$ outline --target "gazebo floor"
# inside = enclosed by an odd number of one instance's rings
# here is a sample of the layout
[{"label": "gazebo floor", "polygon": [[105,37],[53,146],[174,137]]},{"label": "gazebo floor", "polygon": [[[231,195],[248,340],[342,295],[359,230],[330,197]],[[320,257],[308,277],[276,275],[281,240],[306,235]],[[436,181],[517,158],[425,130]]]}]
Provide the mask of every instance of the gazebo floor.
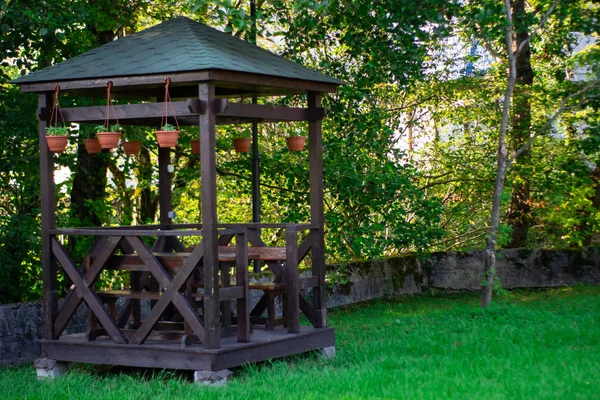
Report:
[{"label": "gazebo floor", "polygon": [[182,347],[179,341],[153,340],[149,338],[143,345],[125,344],[117,344],[107,337],[100,337],[93,341],[89,341],[84,334],[63,335],[57,340],[39,340],[40,354],[44,358],[60,361],[140,367],[186,370],[217,371],[243,365],[302,353],[335,345],[335,332],[333,328],[317,328],[302,326],[299,333],[289,333],[285,327],[279,327],[270,331],[255,328],[250,335],[250,343],[238,343],[235,336],[222,338],[221,348],[210,350],[198,343]]}]

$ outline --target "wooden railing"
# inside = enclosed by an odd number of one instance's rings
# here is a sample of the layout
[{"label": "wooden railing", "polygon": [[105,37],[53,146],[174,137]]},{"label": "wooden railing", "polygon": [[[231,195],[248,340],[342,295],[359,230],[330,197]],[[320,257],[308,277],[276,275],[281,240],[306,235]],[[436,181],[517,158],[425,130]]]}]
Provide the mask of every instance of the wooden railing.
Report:
[{"label": "wooden railing", "polygon": [[[195,289],[202,287],[204,246],[203,239],[197,246],[185,247],[178,238],[204,236],[200,224],[175,224],[169,225],[50,229],[52,253],[74,285],[53,320],[54,340],[59,338],[80,305],[85,301],[90,311],[88,334],[89,341],[106,335],[119,344],[142,344],[152,335],[163,338],[180,339],[183,346],[205,341],[204,321],[197,311],[197,305],[219,307],[223,332],[236,332],[239,342],[249,341],[250,319],[260,317],[269,305],[269,286],[258,286],[256,290],[263,290],[263,296],[250,312],[248,301],[248,267],[250,260],[262,260],[274,275],[273,283],[285,296],[285,323],[289,332],[295,333],[300,331],[300,312],[304,313],[315,327],[320,327],[319,306],[305,297],[304,290],[320,290],[323,280],[316,274],[301,279],[298,266],[312,249],[319,236],[318,228],[309,224],[219,224],[218,236],[220,282],[216,293],[198,293]],[[79,269],[59,240],[60,236],[95,236],[95,243]],[[102,270],[126,271],[130,273],[131,286],[129,290],[95,291],[95,284]],[[285,248],[268,247],[259,234],[262,229],[283,229],[285,233]],[[169,307],[175,309],[183,321],[169,324],[160,320]],[[153,305],[148,316],[142,320],[139,300],[151,300]],[[177,326],[178,334],[156,330],[163,325]],[[157,237],[154,247],[150,248],[142,241],[143,237]],[[116,313],[115,303],[118,298],[124,299],[120,312]],[[236,302],[237,315],[232,317],[230,304]],[[236,272],[234,285],[229,277],[232,267]],[[299,238],[302,231],[306,231],[300,243]],[[153,279],[143,281],[143,274]],[[229,245],[235,237],[235,248]]]}]

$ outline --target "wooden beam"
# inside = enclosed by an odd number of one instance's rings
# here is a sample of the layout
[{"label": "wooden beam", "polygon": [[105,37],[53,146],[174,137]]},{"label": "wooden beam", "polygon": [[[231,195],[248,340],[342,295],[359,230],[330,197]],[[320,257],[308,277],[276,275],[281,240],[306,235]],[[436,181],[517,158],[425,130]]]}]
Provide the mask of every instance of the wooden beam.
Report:
[{"label": "wooden beam", "polygon": [[[312,247],[312,270],[313,276],[319,277],[319,287],[313,289],[313,304],[318,314],[315,320],[316,324],[315,326],[321,328],[326,326],[325,278],[324,222],[323,178],[322,137],[322,121],[309,121],[309,165],[310,199],[311,223],[315,224],[318,228],[311,232],[315,235]],[[316,92],[309,92],[308,97],[308,108],[314,108],[321,107],[321,94]]]},{"label": "wooden beam", "polygon": [[[216,125],[231,124],[239,124],[255,122],[315,121],[323,119],[326,110],[320,107],[316,108],[298,108],[282,106],[236,103],[230,102],[226,99],[215,99]],[[161,122],[161,118],[164,114],[164,103],[160,102],[153,103],[129,104],[115,105],[110,115],[116,115],[121,125],[146,126],[158,126]],[[189,99],[185,101],[173,101],[173,110],[168,108],[167,113],[169,117],[176,115],[181,126],[192,126],[198,124],[198,117],[206,105],[197,99]],[[74,107],[62,109],[65,122],[72,122],[96,124],[101,124],[105,122],[106,106],[89,106],[87,107]],[[42,120],[48,121],[52,109],[48,107],[39,107],[37,116]]]},{"label": "wooden beam", "polygon": [[284,121],[315,121],[322,120],[325,114],[325,109],[321,107],[305,108],[298,108],[282,106],[276,106],[255,104],[233,103],[226,99],[217,99],[215,103],[215,112],[218,117],[226,117],[231,119],[231,123],[242,120],[247,120],[248,122],[257,121],[267,121],[271,122]]},{"label": "wooden beam", "polygon": [[[115,105],[113,110],[111,107],[111,116],[117,118],[125,124],[129,121],[159,119],[165,114],[164,106],[164,102],[157,102],[155,103],[129,104]],[[106,106],[89,106],[85,107],[73,107],[61,109],[66,122],[99,123],[105,121],[106,110]],[[178,101],[172,102],[173,110],[169,106],[167,109],[167,115],[172,118],[175,114],[178,118],[188,116],[197,117],[202,107],[197,99],[191,99],[184,101]],[[51,112],[51,107],[40,106],[38,113],[39,119],[48,120]]]},{"label": "wooden beam", "polygon": [[203,236],[203,240],[205,251],[203,260],[205,293],[204,308],[204,334],[203,343],[207,349],[216,349],[220,347],[220,317],[219,284],[217,206],[216,181],[216,121],[214,109],[215,99],[215,87],[211,84],[199,84],[199,100],[208,105],[199,116],[199,136],[201,152],[200,157],[201,163],[201,197]]},{"label": "wooden beam", "polygon": [[109,77],[48,82],[22,83],[19,88],[23,92],[43,92],[52,91],[58,83],[61,87],[61,92],[78,92],[81,96],[88,92],[106,88],[108,79],[114,83],[112,91],[116,96],[119,92],[133,94],[141,89],[158,89],[164,87],[165,78],[170,78],[173,87],[195,85],[201,82],[213,81],[213,87],[221,89],[230,89],[230,93],[238,93],[255,94],[262,96],[306,93],[308,91],[335,93],[339,84],[279,77],[234,71],[217,70],[201,71],[137,76]]}]

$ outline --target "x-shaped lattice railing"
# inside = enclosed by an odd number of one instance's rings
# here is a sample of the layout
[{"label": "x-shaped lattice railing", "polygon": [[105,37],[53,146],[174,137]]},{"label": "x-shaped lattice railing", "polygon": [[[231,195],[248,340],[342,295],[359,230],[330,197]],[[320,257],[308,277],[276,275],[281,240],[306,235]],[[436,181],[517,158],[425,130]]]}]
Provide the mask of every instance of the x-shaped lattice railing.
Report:
[{"label": "x-shaped lattice railing", "polygon": [[[180,291],[195,269],[202,261],[204,250],[203,241],[196,247],[177,274],[172,278],[144,243],[137,236],[111,236],[97,254],[92,264],[83,277],[68,253],[56,238],[52,237],[52,249],[55,256],[72,282],[74,286],[67,296],[64,304],[55,320],[54,327],[55,338],[59,337],[81,303],[85,302],[97,318],[111,338],[117,343],[125,343],[140,344],[144,342],[169,304],[173,303],[195,335],[202,341],[204,330],[201,321],[189,302]],[[137,254],[164,291],[148,316],[129,341],[119,328],[113,317],[108,313],[98,295],[91,289],[105,265],[123,240],[128,243]]]}]

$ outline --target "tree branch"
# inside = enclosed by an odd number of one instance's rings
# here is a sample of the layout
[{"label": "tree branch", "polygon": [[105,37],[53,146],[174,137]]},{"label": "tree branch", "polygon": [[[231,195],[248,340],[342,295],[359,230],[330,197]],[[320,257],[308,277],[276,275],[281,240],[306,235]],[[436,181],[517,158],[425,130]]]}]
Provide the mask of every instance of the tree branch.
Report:
[{"label": "tree branch", "polygon": [[560,106],[541,128],[536,131],[523,146],[521,146],[507,162],[507,168],[509,168],[516,159],[531,146],[535,138],[546,132],[563,112],[581,107],[582,103],[571,106],[567,106],[568,101],[590,91],[599,85],[599,81],[595,81],[576,92],[571,94],[563,99]]},{"label": "tree branch", "polygon": [[560,1],[561,0],[555,0],[554,2],[548,10],[543,16],[538,25],[532,30],[531,34],[529,34],[528,38],[519,44],[517,49],[515,53],[519,54],[527,43],[529,43],[536,34],[541,30],[548,20],[550,16]]}]

